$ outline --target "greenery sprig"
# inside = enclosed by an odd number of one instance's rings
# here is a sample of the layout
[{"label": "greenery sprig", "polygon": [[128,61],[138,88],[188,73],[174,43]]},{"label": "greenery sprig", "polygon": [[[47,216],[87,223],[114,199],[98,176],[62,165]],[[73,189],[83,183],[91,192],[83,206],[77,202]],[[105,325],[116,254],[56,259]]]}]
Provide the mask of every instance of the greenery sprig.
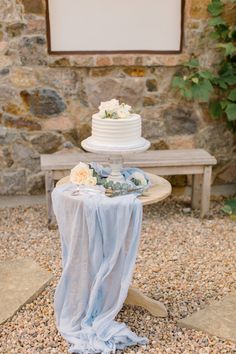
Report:
[{"label": "greenery sprig", "polygon": [[229,24],[222,16],[226,7],[230,4],[236,7],[236,0],[229,0],[225,2],[221,0],[212,0],[208,7],[208,11],[211,16],[209,21],[209,25],[212,29],[209,36],[216,41],[216,48],[222,52],[222,59],[220,63],[209,70],[200,67],[199,61],[194,57],[189,61],[183,65],[186,69],[186,76],[176,75],[173,79],[172,86],[178,89],[187,100],[196,100],[200,102],[208,102],[209,106],[209,111],[212,117],[216,119],[223,117],[227,120],[229,128],[236,131],[236,18],[234,24]]},{"label": "greenery sprig", "polygon": [[234,199],[231,199],[225,202],[225,204],[223,208],[221,209],[223,212],[231,217],[231,219],[236,221],[236,198],[232,198]]}]

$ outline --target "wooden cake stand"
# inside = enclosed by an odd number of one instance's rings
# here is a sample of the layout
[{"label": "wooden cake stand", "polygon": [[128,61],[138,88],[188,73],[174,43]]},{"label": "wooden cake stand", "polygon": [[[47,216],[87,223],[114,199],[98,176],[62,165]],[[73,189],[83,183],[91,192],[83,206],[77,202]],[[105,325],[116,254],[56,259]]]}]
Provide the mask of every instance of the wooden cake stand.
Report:
[{"label": "wooden cake stand", "polygon": [[[129,289],[127,298],[125,302],[127,304],[135,306],[139,306],[146,309],[148,311],[154,316],[159,317],[167,317],[167,311],[165,307],[162,303],[152,299],[143,294],[140,290],[131,286]],[[139,198],[143,205],[148,205],[156,203],[168,197],[171,193],[172,188],[170,183],[165,179],[161,177],[152,174],[148,174],[151,181],[152,185],[147,192],[143,195],[139,197]],[[69,182],[69,176],[67,176],[58,181],[57,186],[61,185],[65,183]]]}]

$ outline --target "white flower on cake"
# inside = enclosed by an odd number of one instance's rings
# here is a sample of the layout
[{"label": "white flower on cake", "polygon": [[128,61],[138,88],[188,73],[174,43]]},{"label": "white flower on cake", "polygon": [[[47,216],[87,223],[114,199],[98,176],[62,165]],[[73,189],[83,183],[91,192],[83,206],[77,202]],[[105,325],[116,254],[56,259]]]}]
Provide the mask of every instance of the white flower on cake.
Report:
[{"label": "white flower on cake", "polygon": [[126,104],[122,103],[119,107],[118,111],[117,109],[117,114],[118,118],[125,119],[123,118],[128,118],[130,116],[131,106],[130,106]]},{"label": "white flower on cake", "polygon": [[92,185],[96,185],[97,183],[97,178],[95,177],[93,177],[93,170],[89,168],[90,167],[86,164],[81,162],[79,164],[74,167],[71,171],[70,176],[70,181],[73,183],[77,184]]},{"label": "white flower on cake", "polygon": [[132,113],[131,112],[131,106],[128,105],[124,103],[119,104],[119,100],[115,99],[112,99],[112,100],[100,103],[98,115],[100,118],[121,119],[125,119],[130,117]]},{"label": "white flower on cake", "polygon": [[99,111],[106,111],[104,110],[109,111],[114,111],[118,109],[120,104],[119,105],[119,100],[115,99],[112,99],[112,100],[104,102],[101,102],[100,106],[99,107]]}]

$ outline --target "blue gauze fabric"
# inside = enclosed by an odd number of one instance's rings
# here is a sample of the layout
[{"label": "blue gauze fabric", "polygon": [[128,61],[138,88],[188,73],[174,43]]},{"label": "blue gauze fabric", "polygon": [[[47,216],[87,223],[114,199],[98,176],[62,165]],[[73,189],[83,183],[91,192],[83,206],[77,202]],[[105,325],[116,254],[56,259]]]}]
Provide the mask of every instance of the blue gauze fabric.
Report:
[{"label": "blue gauze fabric", "polygon": [[142,206],[140,201],[133,195],[110,198],[103,195],[87,196],[71,196],[72,191],[76,188],[73,184],[66,184],[55,188],[52,194],[53,207],[58,223],[61,240],[62,252],[62,261],[63,271],[55,293],[55,311],[57,327],[62,336],[70,343],[69,353],[101,353],[105,354],[115,353],[116,349],[122,349],[128,346],[138,344],[145,345],[148,340],[143,337],[139,337],[128,328],[125,324],[114,321],[115,317],[121,309],[126,298],[131,281],[136,258],[140,234],[142,218]]},{"label": "blue gauze fabric", "polygon": [[[127,167],[126,167],[121,170],[121,173],[125,179],[126,183],[127,183],[131,186],[130,187],[134,188],[136,187],[134,183],[131,180],[132,174],[136,172],[138,172],[140,173],[146,178],[147,182],[147,187],[148,189],[151,185],[150,179],[148,175],[142,170],[138,168],[134,167],[133,168]],[[109,167],[104,167],[101,165],[95,162],[92,162],[89,164],[91,168],[93,168],[100,177],[107,178],[111,172],[111,168]]]},{"label": "blue gauze fabric", "polygon": [[151,185],[150,179],[146,173],[142,170],[138,168],[134,168],[126,167],[128,168],[124,168],[121,170],[121,174],[122,174],[126,181],[126,183],[129,182],[131,182],[133,187],[135,187],[135,185],[130,181],[130,177],[131,179],[133,173],[138,172],[142,174],[145,178],[147,181],[147,187],[148,189]]}]

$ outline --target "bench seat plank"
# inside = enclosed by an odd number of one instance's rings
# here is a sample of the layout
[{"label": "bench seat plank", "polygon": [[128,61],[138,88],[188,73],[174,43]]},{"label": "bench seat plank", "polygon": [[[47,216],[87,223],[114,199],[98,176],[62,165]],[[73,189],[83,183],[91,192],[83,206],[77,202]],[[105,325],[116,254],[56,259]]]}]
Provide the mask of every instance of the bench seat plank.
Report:
[{"label": "bench seat plank", "polygon": [[[131,166],[146,167],[191,166],[211,166],[216,164],[216,159],[204,150],[200,149],[195,149],[193,150],[168,150],[150,151],[143,153],[128,155],[124,156],[124,164]],[[70,169],[80,162],[91,162],[89,161],[99,162],[104,164],[108,164],[108,155],[101,155],[90,153],[80,152],[82,153],[68,153],[45,155],[41,155],[41,166],[42,170],[57,170]]]}]

